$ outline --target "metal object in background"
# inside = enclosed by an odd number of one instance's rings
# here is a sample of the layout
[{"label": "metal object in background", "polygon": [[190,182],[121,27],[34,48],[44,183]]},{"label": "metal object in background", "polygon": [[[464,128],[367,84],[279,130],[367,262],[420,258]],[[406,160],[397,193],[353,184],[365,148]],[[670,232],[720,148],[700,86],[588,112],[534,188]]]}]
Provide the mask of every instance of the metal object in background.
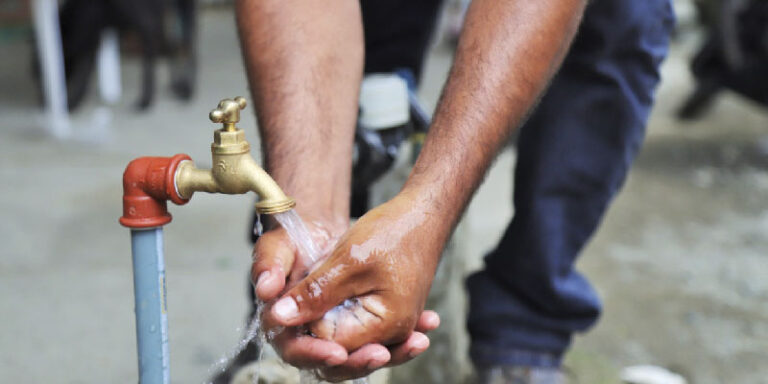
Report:
[{"label": "metal object in background", "polygon": [[127,167],[123,176],[123,215],[120,219],[121,224],[131,229],[139,369],[140,384],[165,384],[169,382],[168,356],[168,331],[165,295],[165,272],[163,255],[162,226],[169,223],[172,219],[167,210],[167,200],[179,205],[187,204],[195,191],[231,194],[242,194],[252,190],[261,197],[255,208],[259,213],[268,214],[287,211],[293,208],[295,201],[286,195],[275,182],[251,157],[249,144],[245,139],[243,130],[235,127],[240,118],[240,110],[246,107],[246,100],[241,97],[222,100],[209,116],[212,122],[224,124],[222,128],[214,132],[214,142],[211,147],[213,163],[213,170],[203,170],[195,168],[188,155],[178,154],[172,157],[145,157],[134,159]]},{"label": "metal object in background", "polygon": [[410,73],[369,74],[363,79],[359,103],[360,111],[355,136],[353,164],[351,207],[351,217],[361,217],[369,208],[370,187],[394,166],[399,154],[401,145],[406,139],[410,139],[413,145],[412,162],[416,158],[431,120],[430,116],[422,107],[415,93]]}]

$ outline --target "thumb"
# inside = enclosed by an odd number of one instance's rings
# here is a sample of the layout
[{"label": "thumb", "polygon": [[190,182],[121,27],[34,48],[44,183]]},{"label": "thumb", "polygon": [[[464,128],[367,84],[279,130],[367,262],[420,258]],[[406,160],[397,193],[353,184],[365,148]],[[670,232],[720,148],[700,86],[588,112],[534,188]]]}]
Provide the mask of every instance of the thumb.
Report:
[{"label": "thumb", "polygon": [[262,235],[254,246],[253,261],[251,274],[252,281],[257,295],[261,300],[268,301],[276,298],[285,286],[286,276],[292,269],[295,259],[295,251],[289,241],[281,230],[274,230],[266,233]]},{"label": "thumb", "polygon": [[284,326],[295,326],[307,323],[322,318],[326,312],[348,299],[364,293],[360,284],[352,284],[350,267],[343,265],[334,265],[331,258],[301,281],[272,306],[270,313],[275,322]]}]

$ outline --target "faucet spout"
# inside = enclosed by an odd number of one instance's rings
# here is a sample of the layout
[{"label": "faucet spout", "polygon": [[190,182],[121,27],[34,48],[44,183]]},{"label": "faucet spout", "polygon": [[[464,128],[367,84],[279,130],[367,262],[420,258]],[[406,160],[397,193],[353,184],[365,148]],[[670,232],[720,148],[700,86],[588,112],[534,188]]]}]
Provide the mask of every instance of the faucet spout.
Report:
[{"label": "faucet spout", "polygon": [[239,121],[239,111],[246,106],[245,98],[240,97],[233,99],[226,99],[221,101],[217,109],[211,112],[210,117],[213,122],[222,123],[224,127],[214,132],[214,141],[211,146],[212,156],[212,170],[197,169],[191,161],[182,162],[179,166],[175,178],[175,183],[178,194],[188,200],[194,192],[222,193],[227,194],[241,194],[251,191],[255,192],[260,198],[256,205],[257,212],[261,214],[270,214],[288,211],[295,206],[295,201],[286,195],[273,179],[256,163],[250,153],[250,144],[246,141],[244,131],[234,125]]},{"label": "faucet spout", "polygon": [[244,178],[249,189],[259,195],[260,199],[255,205],[256,210],[261,214],[273,214],[287,211],[293,208],[296,204],[294,199],[287,196],[270,175],[254,161],[254,160],[249,154],[244,162]]},{"label": "faucet spout", "polygon": [[249,154],[223,157],[214,155],[214,168],[207,170],[197,168],[191,161],[185,161],[180,164],[176,172],[175,183],[178,194],[185,199],[190,199],[195,192],[201,192],[231,194],[241,194],[252,191],[259,196],[259,200],[256,204],[256,211],[261,214],[270,214],[288,211],[295,206],[295,200],[287,196],[272,178],[259,166],[255,162]]}]

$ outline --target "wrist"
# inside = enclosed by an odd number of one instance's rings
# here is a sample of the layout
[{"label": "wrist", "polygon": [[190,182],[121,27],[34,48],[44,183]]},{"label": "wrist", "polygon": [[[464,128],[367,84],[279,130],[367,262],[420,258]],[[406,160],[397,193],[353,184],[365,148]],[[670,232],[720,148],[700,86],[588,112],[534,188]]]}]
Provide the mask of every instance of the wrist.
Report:
[{"label": "wrist", "polygon": [[398,205],[405,206],[409,213],[423,217],[423,221],[419,225],[429,229],[432,238],[437,239],[441,247],[446,243],[453,230],[458,217],[462,213],[456,207],[446,200],[444,194],[437,191],[434,186],[410,183],[405,185],[403,189],[392,199],[398,201]]},{"label": "wrist", "polygon": [[295,167],[295,163],[289,168],[272,167],[269,172],[287,195],[296,201],[295,211],[306,221],[311,220],[322,222],[335,228],[347,228],[349,224],[349,217],[350,181],[343,182],[350,177],[342,172],[333,175],[333,169],[317,169],[313,167]]}]

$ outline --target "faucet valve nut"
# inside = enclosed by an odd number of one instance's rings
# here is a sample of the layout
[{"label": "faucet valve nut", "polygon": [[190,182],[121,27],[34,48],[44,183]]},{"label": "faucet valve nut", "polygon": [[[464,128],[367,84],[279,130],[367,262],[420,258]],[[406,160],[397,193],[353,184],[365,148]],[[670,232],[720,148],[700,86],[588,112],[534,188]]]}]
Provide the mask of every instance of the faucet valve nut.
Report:
[{"label": "faucet valve nut", "polygon": [[222,123],[224,131],[235,131],[236,129],[235,124],[240,121],[240,110],[244,109],[247,105],[246,98],[239,96],[232,99],[224,99],[220,101],[216,109],[212,110],[209,115],[209,119],[214,123]]}]

